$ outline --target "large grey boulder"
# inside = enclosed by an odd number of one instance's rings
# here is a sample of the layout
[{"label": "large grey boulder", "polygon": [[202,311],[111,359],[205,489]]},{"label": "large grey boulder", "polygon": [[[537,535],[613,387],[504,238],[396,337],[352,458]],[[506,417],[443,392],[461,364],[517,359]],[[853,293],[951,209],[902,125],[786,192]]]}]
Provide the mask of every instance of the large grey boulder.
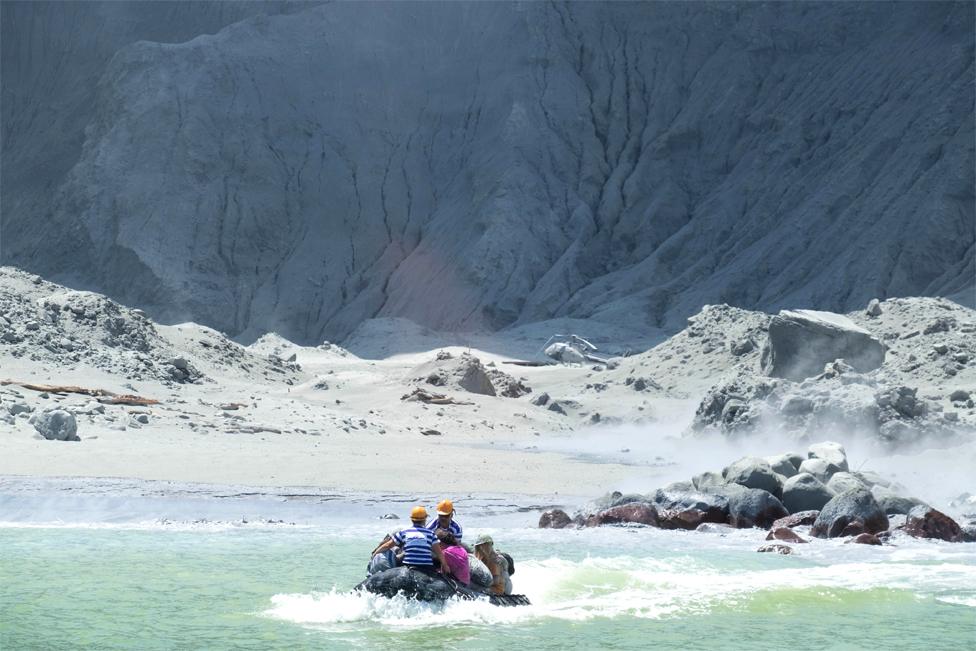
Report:
[{"label": "large grey boulder", "polygon": [[64,409],[54,408],[34,415],[31,420],[34,427],[40,435],[49,440],[72,441],[80,441],[77,432],[77,424],[74,415]]},{"label": "large grey boulder", "polygon": [[820,510],[836,495],[827,486],[812,475],[804,472],[787,479],[784,485],[782,502],[791,514],[809,510]]},{"label": "large grey boulder", "polygon": [[714,489],[715,493],[727,498],[729,502],[729,516],[728,523],[737,528],[744,528],[755,527],[768,528],[776,520],[790,514],[777,497],[764,490],[744,487],[736,484],[730,484],[718,489]]},{"label": "large grey boulder", "polygon": [[768,462],[760,458],[750,457],[744,457],[731,464],[723,470],[723,476],[727,483],[740,485],[749,488],[754,488],[767,491],[778,498],[782,496],[783,484],[783,478],[773,471]]},{"label": "large grey boulder", "polygon": [[901,496],[892,489],[879,485],[874,485],[870,489],[875,498],[885,513],[889,515],[896,514],[907,515],[914,509],[919,506],[926,507],[925,503],[916,498]]},{"label": "large grey boulder", "polygon": [[814,536],[832,538],[847,535],[856,535],[862,533],[877,533],[887,530],[889,525],[888,518],[869,490],[862,488],[844,492],[834,497],[825,505],[809,533]]},{"label": "large grey boulder", "polygon": [[836,466],[843,471],[848,471],[849,469],[846,452],[843,446],[839,443],[828,441],[823,442],[811,445],[808,449],[808,458],[815,459],[822,459]]},{"label": "large grey boulder", "polygon": [[868,372],[881,366],[885,357],[885,348],[878,339],[846,317],[834,313],[809,310],[784,310],[771,319],[768,330],[768,339],[762,353],[762,371],[768,375],[798,381],[818,375],[828,363],[840,358],[859,372]]},{"label": "large grey boulder", "polygon": [[764,458],[774,472],[786,478],[792,477],[797,474],[799,464],[802,463],[802,457],[794,463],[795,456],[790,453],[765,457]]},{"label": "large grey boulder", "polygon": [[700,491],[706,492],[712,488],[724,486],[726,482],[721,473],[710,471],[706,471],[693,477],[692,482],[695,488]]},{"label": "large grey boulder", "polygon": [[837,472],[841,472],[841,468],[822,459],[808,459],[802,462],[799,468],[799,473],[808,473],[825,483]]},{"label": "large grey boulder", "polygon": [[836,494],[839,494],[855,488],[870,488],[865,484],[856,476],[848,472],[838,472],[831,476],[826,485],[832,491]]},{"label": "large grey boulder", "polygon": [[670,490],[666,488],[655,491],[653,498],[654,503],[662,509],[672,510],[680,512],[694,510],[702,512],[702,522],[724,523],[728,520],[729,512],[729,499],[716,493],[693,491],[678,491]]}]

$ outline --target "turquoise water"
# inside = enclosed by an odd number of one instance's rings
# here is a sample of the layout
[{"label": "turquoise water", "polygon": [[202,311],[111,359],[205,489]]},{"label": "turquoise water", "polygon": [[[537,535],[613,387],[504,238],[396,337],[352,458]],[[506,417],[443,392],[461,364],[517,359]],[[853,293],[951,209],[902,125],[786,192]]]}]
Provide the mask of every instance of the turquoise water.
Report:
[{"label": "turquoise water", "polygon": [[762,532],[739,532],[729,535],[618,529],[543,532],[528,527],[529,515],[521,523],[471,517],[466,532],[487,531],[516,558],[515,588],[531,597],[532,607],[506,609],[471,602],[435,606],[346,592],[361,579],[367,554],[391,523],[343,520],[304,527],[163,524],[81,525],[60,526],[9,524],[0,527],[0,648],[5,649],[481,649],[642,648],[757,649],[976,649],[976,546],[897,540],[897,547],[878,548],[819,541],[798,547],[796,556],[756,554]]}]

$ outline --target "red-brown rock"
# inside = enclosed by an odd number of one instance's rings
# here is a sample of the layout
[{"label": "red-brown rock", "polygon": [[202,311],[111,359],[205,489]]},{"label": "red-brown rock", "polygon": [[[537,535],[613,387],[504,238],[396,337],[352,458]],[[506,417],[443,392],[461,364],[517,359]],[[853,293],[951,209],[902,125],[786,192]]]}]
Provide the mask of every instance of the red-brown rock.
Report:
[{"label": "red-brown rock", "polygon": [[709,521],[706,513],[697,509],[678,510],[674,509],[663,509],[658,511],[658,527],[665,529],[673,529],[694,530],[700,525]]},{"label": "red-brown rock", "polygon": [[766,537],[766,541],[779,540],[796,543],[805,543],[809,542],[787,527],[778,527],[771,530]]},{"label": "red-brown rock", "polygon": [[615,524],[629,523],[658,526],[657,510],[652,504],[634,502],[610,508],[590,516],[584,520],[584,526],[591,527]]},{"label": "red-brown rock", "polygon": [[840,537],[858,536],[865,533],[865,525],[861,520],[855,519],[847,524],[842,530],[840,534]]},{"label": "red-brown rock", "polygon": [[541,516],[539,522],[539,528],[548,528],[559,529],[571,526],[573,522],[569,515],[564,511],[560,509],[554,509],[544,512]]},{"label": "red-brown rock", "polygon": [[810,510],[806,511],[801,511],[782,518],[778,519],[771,524],[773,529],[783,527],[792,527],[804,525],[812,525],[815,521],[820,512],[816,510]]},{"label": "red-brown rock", "polygon": [[757,550],[757,552],[766,553],[776,553],[786,555],[792,554],[793,550],[788,545],[778,544],[768,544],[760,546]]},{"label": "red-brown rock", "polygon": [[862,533],[844,542],[847,544],[851,543],[873,545],[883,545],[882,540],[876,535],[868,533]]},{"label": "red-brown rock", "polygon": [[905,533],[917,538],[939,539],[950,542],[964,542],[964,535],[960,526],[953,519],[941,512],[927,507],[917,507],[911,511],[905,524],[900,527]]}]

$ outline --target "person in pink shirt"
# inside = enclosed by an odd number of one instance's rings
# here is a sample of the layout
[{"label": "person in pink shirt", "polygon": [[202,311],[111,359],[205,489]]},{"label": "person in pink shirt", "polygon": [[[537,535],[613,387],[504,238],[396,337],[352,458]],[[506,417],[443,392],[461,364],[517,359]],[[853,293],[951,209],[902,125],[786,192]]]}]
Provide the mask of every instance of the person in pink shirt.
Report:
[{"label": "person in pink shirt", "polygon": [[470,570],[467,551],[460,544],[456,537],[449,531],[441,529],[435,533],[441,544],[442,553],[447,567],[442,567],[442,573],[454,578],[467,587],[470,583]]}]

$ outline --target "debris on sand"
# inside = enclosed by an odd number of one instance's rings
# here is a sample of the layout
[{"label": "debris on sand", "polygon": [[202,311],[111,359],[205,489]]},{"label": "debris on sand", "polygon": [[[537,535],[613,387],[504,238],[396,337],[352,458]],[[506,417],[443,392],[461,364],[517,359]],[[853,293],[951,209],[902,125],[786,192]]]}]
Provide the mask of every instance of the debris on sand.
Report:
[{"label": "debris on sand", "polygon": [[447,405],[451,404],[458,405],[470,405],[474,404],[473,402],[461,401],[443,394],[434,393],[418,387],[408,394],[404,394],[401,398],[402,401],[417,401],[429,404]]}]

